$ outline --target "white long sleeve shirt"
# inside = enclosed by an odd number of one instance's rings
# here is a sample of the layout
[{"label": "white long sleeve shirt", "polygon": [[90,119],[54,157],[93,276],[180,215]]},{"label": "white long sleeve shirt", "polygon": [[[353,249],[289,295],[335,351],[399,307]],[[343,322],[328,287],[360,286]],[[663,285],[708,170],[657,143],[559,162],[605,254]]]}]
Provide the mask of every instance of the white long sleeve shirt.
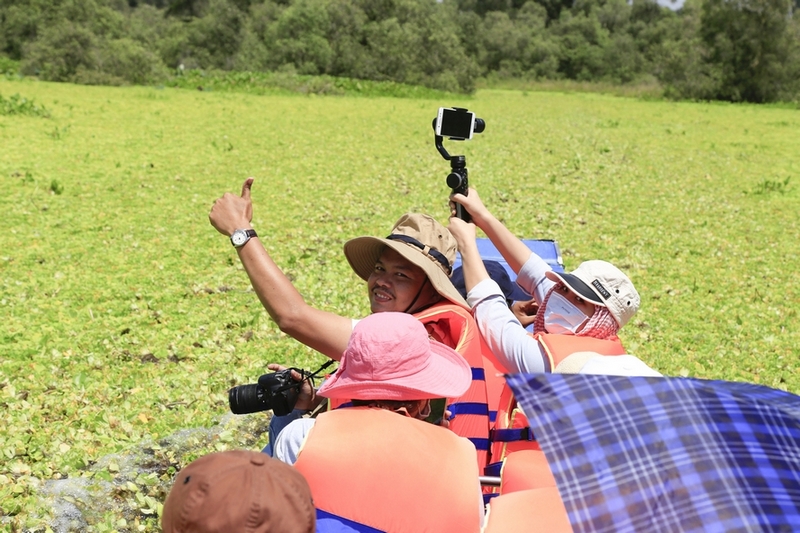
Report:
[{"label": "white long sleeve shirt", "polygon": [[[467,295],[467,302],[472,308],[475,319],[479,329],[491,350],[511,373],[541,373],[545,371],[544,356],[538,342],[531,337],[509,308],[499,285],[491,279],[486,279],[475,286]],[[520,270],[516,282],[524,290],[533,296],[540,306],[546,294],[555,283],[547,278],[544,274],[552,268],[533,252]]]}]

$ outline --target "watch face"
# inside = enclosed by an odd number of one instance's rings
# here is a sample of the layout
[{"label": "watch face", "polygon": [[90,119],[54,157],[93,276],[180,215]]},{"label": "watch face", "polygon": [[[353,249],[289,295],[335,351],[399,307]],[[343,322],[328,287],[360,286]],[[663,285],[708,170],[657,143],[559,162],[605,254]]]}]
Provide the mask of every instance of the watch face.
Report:
[{"label": "watch face", "polygon": [[247,236],[245,232],[240,230],[236,230],[231,236],[231,240],[234,246],[240,246],[246,242]]}]

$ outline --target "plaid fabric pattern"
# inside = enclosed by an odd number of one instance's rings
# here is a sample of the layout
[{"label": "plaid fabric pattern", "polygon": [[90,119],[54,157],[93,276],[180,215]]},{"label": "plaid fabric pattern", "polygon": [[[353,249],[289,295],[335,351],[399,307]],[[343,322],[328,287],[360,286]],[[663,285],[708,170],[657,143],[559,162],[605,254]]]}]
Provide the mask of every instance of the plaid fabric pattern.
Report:
[{"label": "plaid fabric pattern", "polygon": [[506,377],[548,459],[575,532],[681,532],[800,531],[800,396],[753,384],[692,379],[553,374],[529,375],[519,374]]}]

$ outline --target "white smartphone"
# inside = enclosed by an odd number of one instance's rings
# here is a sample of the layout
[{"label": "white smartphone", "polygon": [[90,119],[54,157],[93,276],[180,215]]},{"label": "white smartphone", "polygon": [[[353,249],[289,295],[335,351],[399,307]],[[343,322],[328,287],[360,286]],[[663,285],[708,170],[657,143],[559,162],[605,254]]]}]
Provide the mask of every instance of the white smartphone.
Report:
[{"label": "white smartphone", "polygon": [[475,124],[475,114],[465,109],[440,107],[438,113],[435,131],[436,135],[449,138],[455,140],[468,140],[472,138]]}]

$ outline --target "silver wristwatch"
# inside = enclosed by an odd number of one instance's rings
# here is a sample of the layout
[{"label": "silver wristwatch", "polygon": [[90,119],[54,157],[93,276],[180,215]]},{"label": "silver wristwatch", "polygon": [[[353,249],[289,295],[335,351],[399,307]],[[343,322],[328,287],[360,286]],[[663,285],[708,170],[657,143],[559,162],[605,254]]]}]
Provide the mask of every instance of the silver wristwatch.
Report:
[{"label": "silver wristwatch", "polygon": [[252,238],[257,236],[256,231],[252,229],[237,229],[230,235],[230,240],[232,244],[235,248],[239,248],[243,246]]}]

